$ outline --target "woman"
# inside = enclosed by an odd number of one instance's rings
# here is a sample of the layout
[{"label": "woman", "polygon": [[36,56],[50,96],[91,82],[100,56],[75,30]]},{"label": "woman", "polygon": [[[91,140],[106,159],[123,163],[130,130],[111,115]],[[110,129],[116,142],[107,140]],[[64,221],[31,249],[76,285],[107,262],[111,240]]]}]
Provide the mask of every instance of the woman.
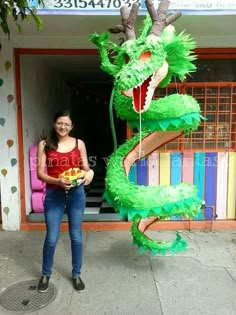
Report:
[{"label": "woman", "polygon": [[[73,124],[70,112],[67,110],[56,113],[53,122],[53,127],[48,138],[39,142],[37,155],[38,159],[37,172],[38,178],[46,183],[46,194],[44,208],[45,219],[47,232],[43,248],[42,276],[37,287],[39,292],[45,292],[48,288],[49,280],[52,272],[53,260],[56,246],[59,236],[61,222],[65,207],[67,210],[69,233],[71,242],[72,262],[72,282],[75,290],[80,291],[84,290],[85,286],[80,277],[82,262],[83,244],[81,227],[84,211],[86,199],[85,198],[84,185],[89,185],[93,178],[94,172],[89,167],[85,144],[82,140],[74,138],[69,135],[73,127]],[[73,186],[71,181],[63,178],[59,177],[61,173],[71,168],[77,167],[85,171],[85,175],[78,185]]]}]

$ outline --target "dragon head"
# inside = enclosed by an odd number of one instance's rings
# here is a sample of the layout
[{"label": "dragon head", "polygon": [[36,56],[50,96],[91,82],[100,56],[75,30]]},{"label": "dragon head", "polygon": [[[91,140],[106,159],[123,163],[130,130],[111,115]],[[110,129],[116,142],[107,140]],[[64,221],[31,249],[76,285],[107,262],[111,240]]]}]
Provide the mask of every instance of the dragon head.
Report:
[{"label": "dragon head", "polygon": [[166,53],[162,42],[155,36],[150,35],[145,38],[147,39],[132,40],[125,42],[122,47],[122,51],[118,56],[117,60],[122,66],[119,72],[115,76],[115,84],[117,88],[124,97],[131,97],[132,99],[133,110],[137,113],[143,113],[149,109],[154,92],[159,83],[168,75],[168,64],[166,61]]},{"label": "dragon head", "polygon": [[181,14],[178,12],[167,17],[167,10],[169,5],[169,1],[162,1],[159,6],[158,11],[154,8],[152,0],[147,0],[146,5],[149,13],[144,20],[142,29],[141,29],[137,38],[136,37],[134,25],[138,11],[138,5],[134,4],[130,10],[126,7],[121,7],[122,24],[109,29],[110,33],[115,33],[124,32],[126,36],[126,41],[120,46],[109,41],[109,33],[106,32],[101,35],[95,33],[90,36],[90,40],[98,46],[101,58],[101,68],[109,74],[114,76],[114,83],[117,94],[115,106],[118,115],[121,119],[132,120],[140,113],[144,113],[150,109],[154,92],[157,87],[165,87],[171,80],[174,75],[183,81],[187,74],[195,70],[195,66],[192,62],[195,58],[191,51],[195,46],[194,41],[187,35],[183,32],[177,35],[174,27],[170,23],[174,22]]}]

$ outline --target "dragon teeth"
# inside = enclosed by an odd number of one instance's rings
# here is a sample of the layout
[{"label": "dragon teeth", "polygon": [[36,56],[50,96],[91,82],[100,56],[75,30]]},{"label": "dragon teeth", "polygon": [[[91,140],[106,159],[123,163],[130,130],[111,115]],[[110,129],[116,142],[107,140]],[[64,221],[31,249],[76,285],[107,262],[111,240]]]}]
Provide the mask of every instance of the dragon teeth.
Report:
[{"label": "dragon teeth", "polygon": [[152,84],[154,76],[154,73],[151,77],[151,79],[148,86],[146,95],[145,99],[145,103],[143,108],[145,112],[150,106],[151,100],[152,100],[153,94],[155,88],[153,88]]}]

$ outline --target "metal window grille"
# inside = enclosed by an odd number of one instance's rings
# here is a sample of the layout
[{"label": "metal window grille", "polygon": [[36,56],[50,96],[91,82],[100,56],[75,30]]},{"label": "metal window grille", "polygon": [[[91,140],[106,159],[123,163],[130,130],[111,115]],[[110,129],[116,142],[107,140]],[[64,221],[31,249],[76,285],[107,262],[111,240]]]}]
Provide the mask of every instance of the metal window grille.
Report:
[{"label": "metal window grille", "polygon": [[[155,92],[155,98],[163,97],[175,93],[192,95],[199,103],[202,115],[207,119],[201,122],[198,129],[194,131],[187,137],[182,137],[163,146],[160,150],[163,151],[211,151],[236,151],[236,83],[228,82],[201,82],[199,83],[180,83],[170,84],[166,89],[157,89]],[[128,127],[127,134],[128,139],[132,136],[133,132]]]}]

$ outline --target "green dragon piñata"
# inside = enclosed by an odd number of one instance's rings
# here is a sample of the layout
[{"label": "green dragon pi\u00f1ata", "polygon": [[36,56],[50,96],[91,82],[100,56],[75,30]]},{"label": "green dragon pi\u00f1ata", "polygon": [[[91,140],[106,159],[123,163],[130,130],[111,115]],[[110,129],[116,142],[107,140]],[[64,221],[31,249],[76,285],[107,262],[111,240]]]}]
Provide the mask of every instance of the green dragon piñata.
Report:
[{"label": "green dragon pi\u00f1ata", "polygon": [[134,162],[145,157],[163,145],[197,128],[202,118],[198,102],[190,95],[176,94],[153,100],[154,91],[158,87],[164,87],[170,82],[172,77],[176,76],[182,81],[191,72],[195,71],[195,67],[192,61],[196,59],[192,51],[195,46],[194,41],[183,32],[177,35],[174,28],[170,23],[174,22],[180,15],[178,12],[167,17],[167,12],[170,1],[162,0],[157,10],[153,6],[152,0],[147,0],[146,4],[149,14],[145,19],[137,39],[135,33],[134,26],[139,6],[134,4],[130,10],[126,7],[121,7],[122,24],[108,30],[112,33],[124,32],[127,39],[121,46],[117,45],[109,40],[109,32],[105,32],[100,35],[93,33],[90,37],[90,41],[97,45],[100,54],[102,70],[114,77],[114,104],[117,115],[123,120],[127,120],[131,129],[137,128],[139,132],[116,150],[111,156],[107,168],[105,198],[119,212],[120,218],[126,217],[133,221],[132,232],[134,243],[140,247],[141,251],[150,250],[153,254],[180,251],[185,250],[187,244],[178,233],[175,241],[167,242],[154,240],[148,237],[145,233],[149,226],[156,221],[174,216],[192,217],[198,213],[201,207],[201,201],[197,196],[197,189],[194,185],[183,183],[173,186],[150,186],[138,185],[129,181],[129,172]]}]

